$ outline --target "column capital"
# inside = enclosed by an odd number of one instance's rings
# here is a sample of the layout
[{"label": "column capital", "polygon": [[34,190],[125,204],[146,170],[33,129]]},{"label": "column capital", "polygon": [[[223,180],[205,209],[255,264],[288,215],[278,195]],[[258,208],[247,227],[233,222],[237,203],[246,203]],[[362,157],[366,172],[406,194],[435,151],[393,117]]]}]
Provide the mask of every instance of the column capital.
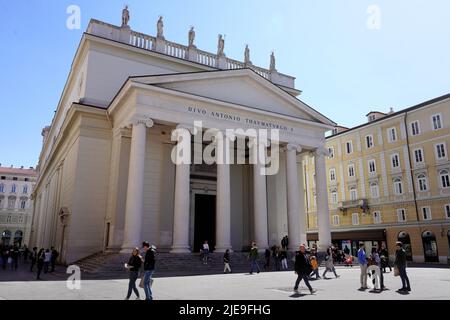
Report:
[{"label": "column capital", "polygon": [[297,144],[289,143],[288,143],[285,148],[288,151],[297,151],[295,152],[299,153],[303,150],[301,146]]},{"label": "column capital", "polygon": [[141,124],[143,124],[148,128],[150,128],[154,126],[154,122],[151,118],[143,116],[135,116],[130,119],[128,123],[125,127],[130,128],[133,126]]},{"label": "column capital", "polygon": [[181,123],[176,126],[176,129],[185,129],[189,131],[192,135],[196,135],[198,132],[198,130],[195,126],[182,123]]}]

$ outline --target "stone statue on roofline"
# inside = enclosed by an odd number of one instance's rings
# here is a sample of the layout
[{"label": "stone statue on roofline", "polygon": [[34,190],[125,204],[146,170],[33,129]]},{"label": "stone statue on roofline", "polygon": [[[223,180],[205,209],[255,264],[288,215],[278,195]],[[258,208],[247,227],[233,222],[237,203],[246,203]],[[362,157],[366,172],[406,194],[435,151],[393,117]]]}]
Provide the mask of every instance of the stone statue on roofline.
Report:
[{"label": "stone statue on roofline", "polygon": [[251,64],[250,57],[250,50],[248,46],[249,45],[246,45],[244,55],[244,63],[247,65]]},{"label": "stone statue on roofline", "polygon": [[128,27],[128,23],[130,19],[130,13],[129,15],[128,5],[126,5],[123,10],[122,13],[122,27]]},{"label": "stone statue on roofline", "polygon": [[194,43],[195,37],[195,33],[194,28],[192,25],[191,28],[189,32],[189,47],[195,47]]},{"label": "stone statue on roofline", "polygon": [[270,72],[274,72],[278,71],[276,69],[276,65],[274,52],[273,50],[270,58]]},{"label": "stone statue on roofline", "polygon": [[218,39],[218,47],[217,56],[224,56],[224,40],[221,34],[219,34]]},{"label": "stone statue on roofline", "polygon": [[164,33],[163,28],[164,30],[163,18],[164,17],[160,16],[158,21],[157,24],[157,37],[160,38],[164,38],[164,34],[162,33]]}]

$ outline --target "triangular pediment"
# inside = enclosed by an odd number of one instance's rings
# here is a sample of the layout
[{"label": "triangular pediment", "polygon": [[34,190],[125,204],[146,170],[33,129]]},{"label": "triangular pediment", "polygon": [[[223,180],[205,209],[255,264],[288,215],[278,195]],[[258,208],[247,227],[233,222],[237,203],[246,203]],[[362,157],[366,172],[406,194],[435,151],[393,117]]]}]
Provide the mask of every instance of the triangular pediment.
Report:
[{"label": "triangular pediment", "polygon": [[333,122],[285,91],[260,76],[250,69],[241,69],[237,70],[215,71],[141,77],[133,77],[132,81],[176,91],[248,107],[302,119],[326,124],[333,125]]}]

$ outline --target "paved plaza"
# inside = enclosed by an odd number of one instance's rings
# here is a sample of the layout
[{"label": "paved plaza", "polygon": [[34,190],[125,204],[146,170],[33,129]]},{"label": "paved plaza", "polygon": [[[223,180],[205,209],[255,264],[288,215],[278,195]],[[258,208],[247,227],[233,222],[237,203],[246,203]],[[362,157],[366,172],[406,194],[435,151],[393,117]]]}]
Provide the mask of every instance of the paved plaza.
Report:
[{"label": "paved plaza", "polygon": [[[181,277],[166,277],[156,278],[153,286],[154,298],[160,300],[283,300],[331,300],[338,299],[345,300],[372,299],[401,300],[415,299],[420,300],[450,300],[450,268],[409,268],[408,273],[413,291],[409,294],[400,294],[395,291],[401,287],[400,278],[394,277],[392,273],[385,273],[385,285],[389,290],[379,293],[375,293],[372,288],[362,292],[358,290],[359,286],[359,267],[348,268],[340,267],[336,271],[341,275],[339,279],[317,280],[311,281],[311,285],[318,291],[312,296],[302,282],[300,286],[300,294],[295,294],[292,289],[296,278],[293,272],[262,272],[258,274],[234,274]],[[0,300],[32,300],[36,299],[51,300],[123,300],[127,291],[128,281],[124,279],[100,280],[81,280],[81,290],[69,290],[66,285],[66,275],[60,271],[54,275],[43,275],[44,281],[5,281],[5,272],[0,272]],[[26,278],[28,274],[19,271],[22,280]],[[142,298],[145,293],[140,289]]]}]

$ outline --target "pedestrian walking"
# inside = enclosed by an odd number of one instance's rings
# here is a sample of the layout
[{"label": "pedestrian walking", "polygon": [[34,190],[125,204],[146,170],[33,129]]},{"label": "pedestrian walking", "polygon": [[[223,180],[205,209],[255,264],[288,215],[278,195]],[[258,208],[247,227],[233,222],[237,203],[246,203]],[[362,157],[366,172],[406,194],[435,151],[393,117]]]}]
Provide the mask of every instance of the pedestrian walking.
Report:
[{"label": "pedestrian walking", "polygon": [[53,247],[51,247],[51,262],[50,260],[51,266],[51,271],[50,271],[52,274],[55,270],[55,266],[57,259],[59,255],[58,251]]},{"label": "pedestrian walking", "polygon": [[30,253],[30,262],[31,260],[30,272],[33,272],[34,265],[36,264],[38,252],[37,251],[37,247],[34,247]]},{"label": "pedestrian walking", "polygon": [[146,297],[146,300],[153,300],[152,292],[151,288],[152,284],[152,277],[154,273],[155,269],[156,260],[155,257],[156,247],[152,245],[151,248],[149,243],[147,242],[143,242],[143,249],[145,253],[144,264],[144,289]]},{"label": "pedestrian walking", "polygon": [[[322,276],[325,280],[326,276],[325,276],[328,271],[333,272],[336,278],[339,278],[339,276],[336,272],[334,265],[332,256],[328,255],[325,259],[325,269]],[[331,250],[330,251],[331,253]]]},{"label": "pedestrian walking", "polygon": [[250,274],[253,274],[253,270],[256,268],[258,275],[260,272],[260,268],[258,262],[259,255],[258,253],[258,249],[255,242],[253,242],[250,250],[249,257],[251,261],[251,267]]},{"label": "pedestrian walking", "polygon": [[134,292],[136,296],[136,300],[140,300],[140,297],[139,292],[136,286],[136,280],[138,279],[139,273],[142,263],[142,258],[139,254],[139,250],[138,248],[134,248],[131,256],[129,259],[128,263],[125,264],[125,268],[127,268],[129,272],[129,277],[128,292],[126,297],[125,300],[129,300],[133,291],[135,291]]},{"label": "pedestrian walking", "polygon": [[284,249],[282,249],[281,253],[280,251],[280,256],[282,268],[283,270],[287,270],[288,268],[287,255],[287,251]]},{"label": "pedestrian walking", "polygon": [[205,264],[205,266],[208,262],[209,256],[209,252],[210,250],[209,245],[207,240],[205,240],[203,244],[203,264]]},{"label": "pedestrian walking", "polygon": [[360,265],[361,270],[360,279],[360,283],[361,285],[360,290],[364,290],[367,289],[367,261],[366,254],[364,248],[364,243],[360,242],[359,246],[358,255],[358,261]]},{"label": "pedestrian walking", "polygon": [[[379,292],[386,289],[384,285],[384,278],[383,273],[381,269],[381,260],[378,252],[376,248],[372,248],[371,256],[373,265],[377,266],[379,270],[380,284]],[[374,270],[371,275],[376,276],[376,272]],[[375,285],[375,277],[373,280],[373,284]]]},{"label": "pedestrian walking", "polygon": [[281,243],[281,245],[282,249],[287,250],[288,246],[288,236],[286,235],[282,238]]},{"label": "pedestrian walking", "polygon": [[50,250],[48,249],[46,249],[44,255],[44,273],[48,273],[50,264],[51,262],[52,254]]},{"label": "pedestrian walking", "polygon": [[311,279],[314,274],[316,277],[316,279],[321,279],[320,275],[319,274],[319,268],[318,264],[317,259],[316,257],[311,255],[310,257],[310,261],[312,269],[312,274],[311,272],[310,277]]},{"label": "pedestrian walking", "polygon": [[395,257],[394,268],[397,268],[402,282],[402,286],[403,287],[398,290],[397,291],[401,293],[406,292],[410,292],[411,290],[409,279],[406,272],[407,263],[406,258],[406,253],[404,249],[403,248],[403,243],[401,242],[396,242],[396,252]]},{"label": "pedestrian walking", "polygon": [[224,273],[227,273],[227,270],[230,274],[232,272],[230,266],[230,251],[228,248],[224,254],[223,258],[224,266]]},{"label": "pedestrian walking", "polygon": [[28,263],[28,259],[29,257],[30,251],[26,245],[24,245],[23,253],[24,263]]},{"label": "pedestrian walking", "polygon": [[18,262],[20,254],[19,249],[17,246],[14,246],[12,250],[10,251],[11,265],[11,270],[12,270],[16,271],[18,268]]},{"label": "pedestrian walking", "polygon": [[295,272],[297,275],[297,279],[295,283],[294,290],[297,294],[299,292],[298,289],[300,281],[303,280],[310,291],[311,294],[314,294],[316,292],[311,286],[308,280],[308,277],[312,271],[312,267],[306,254],[305,244],[302,244],[300,247],[298,252],[296,252],[295,263]]},{"label": "pedestrian walking", "polygon": [[280,250],[278,246],[276,246],[274,252],[273,250],[274,267],[276,271],[280,271],[281,265],[281,263]]},{"label": "pedestrian walking", "polygon": [[40,276],[43,268],[44,267],[45,251],[43,248],[41,248],[38,253],[37,256],[37,280],[41,280]]}]

